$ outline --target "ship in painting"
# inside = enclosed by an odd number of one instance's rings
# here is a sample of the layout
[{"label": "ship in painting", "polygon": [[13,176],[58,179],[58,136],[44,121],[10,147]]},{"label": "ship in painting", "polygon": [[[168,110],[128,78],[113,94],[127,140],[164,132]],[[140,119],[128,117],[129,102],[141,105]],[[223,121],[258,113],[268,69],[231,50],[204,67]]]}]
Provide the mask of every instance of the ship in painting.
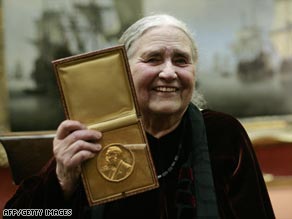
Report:
[{"label": "ship in painting", "polygon": [[255,82],[260,80],[273,79],[279,74],[279,78],[291,78],[292,68],[292,0],[274,0],[274,17],[271,30],[265,30],[255,23],[251,25],[243,26],[236,34],[236,41],[233,43],[232,48],[233,53],[236,59],[237,64],[236,69],[238,78],[242,81],[247,82]]},{"label": "ship in painting", "polygon": [[261,80],[272,79],[277,72],[277,56],[276,52],[274,49],[272,42],[262,29],[257,25],[255,24],[242,27],[236,34],[236,40],[232,46],[232,50],[236,60],[237,65],[235,70],[236,70],[239,80],[246,82],[255,82]]},{"label": "ship in painting", "polygon": [[10,104],[11,111],[10,116],[11,120],[10,122],[12,131],[43,130],[54,130],[61,121],[65,119],[63,108],[60,102],[59,94],[57,85],[51,62],[53,60],[99,49],[116,44],[119,35],[125,28],[142,14],[142,0],[106,0],[102,1],[94,0],[72,1],[64,4],[62,0],[58,4],[49,0],[43,0],[41,10],[37,17],[33,17],[36,35],[26,41],[33,49],[36,53],[31,64],[31,70],[28,74],[28,84],[19,88],[18,84],[24,84],[22,79],[26,73],[23,72],[22,63],[15,64],[15,70],[9,73],[13,75],[13,84],[10,88],[11,99]]},{"label": "ship in painting", "polygon": [[287,87],[291,87],[292,81],[292,0],[274,0],[275,4],[275,11],[273,27],[270,36],[277,52],[279,54],[281,61],[279,69],[280,76],[282,84]]},{"label": "ship in painting", "polygon": [[[89,0],[81,2],[77,1],[72,2],[70,9],[65,11],[56,9],[55,4],[51,3],[48,0],[44,2],[43,11],[39,18],[35,21],[37,33],[36,37],[33,41],[33,44],[39,52],[39,56],[35,59],[34,69],[31,75],[36,84],[36,89],[32,92],[38,92],[45,93],[57,90],[54,76],[51,72],[51,60],[57,59],[98,49],[109,46],[117,42],[119,36],[124,30],[128,24],[136,20],[142,10],[141,0],[127,0],[123,3],[129,3],[129,7],[125,8],[119,1],[104,1],[101,3],[95,0]],[[136,13],[133,12],[126,16],[127,10],[133,9]]]}]

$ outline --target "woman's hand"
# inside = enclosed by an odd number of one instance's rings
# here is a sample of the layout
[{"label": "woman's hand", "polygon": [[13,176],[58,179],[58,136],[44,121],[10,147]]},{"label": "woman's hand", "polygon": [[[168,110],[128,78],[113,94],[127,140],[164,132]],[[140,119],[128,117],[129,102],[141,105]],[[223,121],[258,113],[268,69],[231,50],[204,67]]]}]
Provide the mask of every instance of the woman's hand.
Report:
[{"label": "woman's hand", "polygon": [[93,158],[97,152],[102,148],[99,142],[102,136],[101,132],[93,130],[88,130],[84,125],[77,121],[70,120],[66,120],[60,124],[57,130],[56,135],[53,142],[53,150],[56,161],[56,173],[60,184],[62,189],[63,189],[65,198],[68,198],[72,195],[76,188],[77,182],[80,176],[81,170],[80,164],[84,161],[88,159]]}]

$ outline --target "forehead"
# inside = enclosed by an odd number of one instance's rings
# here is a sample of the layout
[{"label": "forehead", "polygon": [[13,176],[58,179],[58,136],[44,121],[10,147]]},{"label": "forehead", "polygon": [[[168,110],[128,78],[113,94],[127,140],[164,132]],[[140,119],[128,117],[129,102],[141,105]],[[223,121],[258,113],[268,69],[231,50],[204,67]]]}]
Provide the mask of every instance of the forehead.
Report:
[{"label": "forehead", "polygon": [[154,27],[148,30],[144,33],[133,43],[132,48],[131,54],[137,54],[137,53],[141,54],[146,53],[150,51],[163,51],[167,50],[176,51],[176,52],[180,51],[187,54],[192,54],[192,45],[191,41],[187,35],[183,31],[176,27],[170,26],[160,26],[158,27]]}]

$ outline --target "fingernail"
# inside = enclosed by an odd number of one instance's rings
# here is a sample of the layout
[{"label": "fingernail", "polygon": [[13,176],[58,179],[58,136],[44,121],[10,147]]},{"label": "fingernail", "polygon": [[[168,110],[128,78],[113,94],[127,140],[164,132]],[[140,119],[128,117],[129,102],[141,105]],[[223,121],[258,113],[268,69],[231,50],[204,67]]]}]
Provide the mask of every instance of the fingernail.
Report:
[{"label": "fingernail", "polygon": [[97,133],[97,137],[99,140],[102,136],[102,133],[98,131]]},{"label": "fingernail", "polygon": [[96,147],[98,151],[102,149],[100,148],[102,148],[100,144],[97,144]]}]

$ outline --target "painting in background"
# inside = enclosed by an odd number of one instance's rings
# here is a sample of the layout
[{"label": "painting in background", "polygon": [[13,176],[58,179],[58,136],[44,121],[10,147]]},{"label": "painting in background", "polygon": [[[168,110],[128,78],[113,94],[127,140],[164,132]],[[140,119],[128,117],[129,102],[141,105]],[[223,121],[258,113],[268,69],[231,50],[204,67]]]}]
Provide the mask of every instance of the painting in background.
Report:
[{"label": "painting in background", "polygon": [[146,6],[146,11],[161,11],[173,14],[185,20],[195,33],[199,49],[199,64],[197,72],[198,87],[203,93],[210,108],[226,112],[238,117],[292,114],[292,101],[290,97],[292,89],[292,0],[218,0],[214,1],[210,0],[175,1],[161,0],[148,0]]},{"label": "painting in background", "polygon": [[292,90],[292,0],[215,0],[116,0],[61,0],[28,0],[24,1],[10,0],[3,0],[4,15],[6,72],[9,83],[11,124],[12,130],[42,130],[55,129],[64,116],[60,102],[51,63],[55,59],[102,48],[116,44],[119,36],[128,25],[142,16],[154,13],[169,13],[185,21],[194,33],[199,49],[199,63],[197,69],[197,87],[204,95],[209,107],[213,109],[226,112],[238,117],[249,117],[267,115],[277,115],[292,114],[292,101],[289,97]]},{"label": "painting in background", "polygon": [[61,121],[65,119],[57,85],[51,62],[53,60],[99,49],[116,44],[119,36],[129,24],[138,19],[138,15],[141,15],[141,0],[107,0],[99,1],[91,0],[87,1],[57,0],[30,0],[26,1],[4,0],[4,7],[5,45],[6,73],[8,76],[8,82],[10,98],[10,122],[12,131],[55,130]]}]

